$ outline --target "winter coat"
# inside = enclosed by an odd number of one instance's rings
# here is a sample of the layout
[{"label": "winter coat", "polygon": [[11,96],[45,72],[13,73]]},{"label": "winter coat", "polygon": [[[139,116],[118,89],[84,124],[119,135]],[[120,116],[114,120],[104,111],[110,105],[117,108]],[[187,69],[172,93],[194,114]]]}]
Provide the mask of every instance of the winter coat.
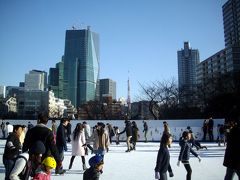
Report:
[{"label": "winter coat", "polygon": [[138,140],[138,130],[139,132],[138,128],[133,126],[132,129],[132,140],[135,142],[139,141]]},{"label": "winter coat", "polygon": [[184,164],[184,161],[188,161],[190,156],[190,152],[196,157],[198,157],[198,155],[191,147],[191,145],[187,140],[181,139],[179,143],[181,147],[181,148],[178,160],[183,162]]},{"label": "winter coat", "polygon": [[170,164],[170,157],[168,148],[164,146],[160,146],[160,150],[159,148],[156,164],[155,171],[161,173],[166,173],[167,171],[172,172],[172,170]]},{"label": "winter coat", "polygon": [[[26,152],[19,155],[21,156],[17,158],[15,162],[14,166],[11,172],[9,178],[10,176],[10,180],[20,180],[19,175],[24,169],[27,164],[27,160],[29,159],[29,154]],[[24,158],[25,156],[25,160]]]},{"label": "winter coat", "polygon": [[72,156],[85,156],[85,150],[83,146],[86,142],[84,132],[79,133],[79,135],[80,136],[76,137],[75,141],[73,138],[73,133],[72,136],[72,142],[71,140],[72,148]]},{"label": "winter coat", "polygon": [[56,139],[56,143],[57,147],[62,147],[66,148],[67,146],[66,139],[66,135],[65,131],[66,129],[62,123],[58,126],[57,130]]},{"label": "winter coat", "polygon": [[50,171],[49,173],[45,172],[41,169],[37,169],[36,172],[36,173],[32,180],[51,180],[50,175],[51,175]]},{"label": "winter coat", "polygon": [[240,128],[239,126],[237,127],[233,127],[227,135],[227,144],[225,152],[224,160],[223,165],[231,169],[238,170],[239,172],[240,168]]},{"label": "winter coat", "polygon": [[35,142],[39,140],[42,141],[45,146],[46,150],[46,151],[43,155],[42,159],[43,159],[49,155],[52,155],[57,162],[60,162],[61,160],[58,153],[56,145],[54,141],[54,137],[52,132],[46,125],[42,124],[37,124],[36,126],[27,131],[23,145],[22,151],[24,152],[28,151]]},{"label": "winter coat", "polygon": [[83,180],[99,180],[99,178],[101,173],[94,168],[92,167],[91,167],[85,171],[83,175]]},{"label": "winter coat", "polygon": [[92,135],[91,138],[90,137],[88,141],[92,141],[93,143],[93,148],[94,150],[98,150],[100,148],[104,150],[105,150],[109,147],[110,141],[109,142],[109,137],[106,131],[104,131],[103,135],[100,137],[99,138],[98,132],[99,131],[95,130]]},{"label": "winter coat", "polygon": [[126,133],[126,135],[127,137],[132,136],[132,128],[131,123],[129,120],[126,124],[125,128],[121,133],[120,131],[119,135],[124,133],[125,131]]},{"label": "winter coat", "polygon": [[5,147],[3,157],[4,158],[11,160],[12,160],[17,157],[20,153],[21,149],[21,144],[19,138],[16,133],[12,132],[14,133],[10,133],[10,134],[7,138],[6,144]]}]

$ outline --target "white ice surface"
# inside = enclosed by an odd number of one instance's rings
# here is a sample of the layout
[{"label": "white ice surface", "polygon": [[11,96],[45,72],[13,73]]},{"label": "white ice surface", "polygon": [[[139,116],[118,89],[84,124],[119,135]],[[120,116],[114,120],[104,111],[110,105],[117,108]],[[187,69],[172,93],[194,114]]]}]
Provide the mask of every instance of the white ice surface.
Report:
[{"label": "white ice surface", "polygon": [[[156,161],[158,149],[159,149],[159,143],[151,143],[153,142],[145,143],[141,142],[137,143],[136,150],[129,153],[125,153],[126,147],[126,143],[122,142],[118,146],[113,143],[110,147],[110,151],[105,155],[104,162],[105,162],[104,166],[103,173],[100,177],[100,180],[154,180],[154,169]],[[223,165],[223,160],[225,149],[225,147],[218,147],[216,143],[205,143],[209,150],[200,150],[196,152],[202,157],[202,161],[199,163],[197,158],[191,156],[190,162],[192,169],[192,180],[220,180],[224,179],[226,169]],[[173,178],[167,178],[170,180],[184,180],[186,176],[186,171],[183,165],[177,166],[178,155],[180,148],[177,142],[173,143],[170,149],[171,161],[171,165],[173,170],[174,176]],[[81,157],[76,157],[73,166],[72,170],[67,171],[65,175],[56,175],[53,173],[51,177],[52,180],[81,180],[83,176]],[[71,156],[71,146],[72,145],[68,144],[68,150],[65,154],[65,157],[63,163],[64,168],[67,170]],[[3,149],[4,151],[5,140],[0,140],[0,160],[2,159]],[[4,180],[4,168],[3,164],[1,160],[0,163],[0,180]],[[88,160],[92,155],[87,155],[86,158],[86,163]],[[233,180],[237,180],[236,175]]]}]

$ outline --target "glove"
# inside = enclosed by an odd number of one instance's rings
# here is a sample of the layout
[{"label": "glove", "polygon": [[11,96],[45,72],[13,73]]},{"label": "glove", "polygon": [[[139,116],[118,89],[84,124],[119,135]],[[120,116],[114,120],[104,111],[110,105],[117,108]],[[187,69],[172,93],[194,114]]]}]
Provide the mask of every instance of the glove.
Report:
[{"label": "glove", "polygon": [[160,175],[158,171],[157,173],[155,170],[155,179],[160,179]]},{"label": "glove", "polygon": [[174,176],[173,172],[169,172],[169,177],[173,177]]},{"label": "glove", "polygon": [[201,162],[201,160],[200,156],[196,157],[198,158],[199,162]]},{"label": "glove", "polygon": [[177,166],[180,166],[180,161],[178,161],[177,164]]}]

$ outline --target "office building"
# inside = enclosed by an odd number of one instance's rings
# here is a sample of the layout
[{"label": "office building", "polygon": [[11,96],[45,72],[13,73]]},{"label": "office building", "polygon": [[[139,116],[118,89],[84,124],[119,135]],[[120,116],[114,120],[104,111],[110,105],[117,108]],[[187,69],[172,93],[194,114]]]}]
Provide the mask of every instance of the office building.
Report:
[{"label": "office building", "polygon": [[64,60],[64,87],[66,94],[66,98],[70,100],[75,107],[78,107],[88,101],[92,100],[96,100],[99,96],[98,86],[99,70],[99,35],[91,31],[89,26],[87,29],[80,29],[82,30],[75,29],[66,31],[65,45]]},{"label": "office building", "polygon": [[113,100],[116,100],[116,82],[110,79],[101,79],[99,80],[100,84],[99,82],[100,86],[99,84],[100,94],[100,99],[101,101],[104,96],[108,96],[112,97]]},{"label": "office building", "polygon": [[25,90],[35,90],[46,91],[47,89],[47,73],[45,71],[33,70],[31,71],[27,74],[25,74]]}]

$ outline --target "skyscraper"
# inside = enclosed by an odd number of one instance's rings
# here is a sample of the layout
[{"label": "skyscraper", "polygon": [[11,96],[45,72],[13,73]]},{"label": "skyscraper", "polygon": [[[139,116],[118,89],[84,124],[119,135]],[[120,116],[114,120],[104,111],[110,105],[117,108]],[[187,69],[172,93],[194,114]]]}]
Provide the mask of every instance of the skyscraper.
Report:
[{"label": "skyscraper", "polygon": [[193,102],[192,101],[193,97],[192,92],[195,90],[196,86],[196,69],[197,63],[198,65],[200,61],[199,56],[199,51],[196,49],[191,49],[189,43],[190,42],[184,42],[184,48],[177,52],[178,58],[178,83],[180,92],[182,95],[182,99],[179,100],[183,103]]},{"label": "skyscraper", "polygon": [[110,79],[100,79],[99,84],[100,84],[99,88],[100,86],[99,90],[100,88],[100,98],[101,100],[104,95],[105,95],[113,97],[111,98],[115,100],[116,100],[116,82]]},{"label": "skyscraper", "polygon": [[240,0],[229,0],[223,5],[222,10],[223,14],[224,34],[225,43],[226,51],[227,71],[235,73],[240,71]]},{"label": "skyscraper", "polygon": [[71,100],[72,104],[76,107],[78,107],[82,104],[86,102],[91,100],[95,100],[99,95],[98,91],[99,65],[99,35],[91,31],[89,26],[87,29],[78,30],[76,29],[66,31],[65,45],[64,62],[64,83],[67,99]]}]

